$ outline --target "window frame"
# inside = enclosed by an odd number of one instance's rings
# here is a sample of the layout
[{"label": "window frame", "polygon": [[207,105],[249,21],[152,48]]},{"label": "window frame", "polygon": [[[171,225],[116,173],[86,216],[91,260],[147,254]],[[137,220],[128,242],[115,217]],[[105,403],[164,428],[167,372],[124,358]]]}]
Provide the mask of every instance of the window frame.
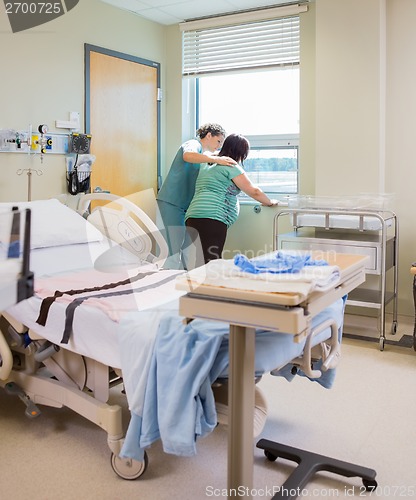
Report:
[{"label": "window frame", "polygon": [[[201,122],[199,108],[200,93],[199,84],[201,78],[229,73],[238,74],[258,72],[290,66],[300,66],[300,13],[308,10],[308,0],[302,0],[296,5],[283,6],[273,9],[251,11],[233,15],[227,15],[216,18],[208,18],[181,23],[180,28],[183,33],[182,74],[182,113],[184,137],[193,137]],[[277,199],[299,193],[300,185],[299,164],[299,133],[274,135],[246,135],[250,142],[252,149],[279,149],[296,146],[297,151],[296,192],[265,192],[270,196]],[[257,48],[265,56],[257,66],[257,57],[253,60]],[[253,203],[253,201],[243,193],[239,198],[245,203]],[[221,36],[230,42],[224,46],[221,42]],[[277,35],[269,38],[269,30]],[[250,36],[249,43],[246,39],[247,29]],[[230,65],[223,64],[224,60],[231,61]],[[270,51],[267,50],[267,44],[270,39]],[[247,56],[245,48],[250,52]]]}]

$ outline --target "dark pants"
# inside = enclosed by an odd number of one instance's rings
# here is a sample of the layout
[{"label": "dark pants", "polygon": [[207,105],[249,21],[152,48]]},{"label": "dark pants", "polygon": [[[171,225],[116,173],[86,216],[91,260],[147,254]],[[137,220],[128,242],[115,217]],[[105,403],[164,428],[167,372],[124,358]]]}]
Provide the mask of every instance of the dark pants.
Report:
[{"label": "dark pants", "polygon": [[194,241],[196,236],[199,235],[201,245],[203,253],[204,263],[206,263],[212,260],[221,258],[227,234],[227,225],[217,220],[206,218],[190,218],[186,220],[186,229],[188,245],[190,241]]}]

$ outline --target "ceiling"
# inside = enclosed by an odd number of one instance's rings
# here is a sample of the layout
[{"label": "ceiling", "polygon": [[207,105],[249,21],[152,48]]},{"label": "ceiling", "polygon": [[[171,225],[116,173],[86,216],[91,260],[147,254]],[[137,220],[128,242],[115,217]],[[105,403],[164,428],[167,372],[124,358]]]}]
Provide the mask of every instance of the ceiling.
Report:
[{"label": "ceiling", "polygon": [[100,0],[118,8],[132,12],[149,20],[165,25],[172,25],[186,20],[229,13],[233,13],[247,10],[287,4],[292,3],[299,3],[288,0]]}]

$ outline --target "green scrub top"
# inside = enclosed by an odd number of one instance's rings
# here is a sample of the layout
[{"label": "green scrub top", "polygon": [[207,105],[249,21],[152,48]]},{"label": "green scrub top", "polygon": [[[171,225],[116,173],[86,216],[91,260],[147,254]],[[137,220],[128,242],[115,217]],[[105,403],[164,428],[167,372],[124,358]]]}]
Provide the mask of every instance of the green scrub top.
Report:
[{"label": "green scrub top", "polygon": [[194,164],[183,161],[183,154],[186,152],[194,152],[201,153],[203,152],[201,143],[196,139],[192,139],[182,144],[175,157],[165,180],[158,194],[157,199],[171,204],[186,210],[189,206],[195,191],[195,185],[199,172],[200,164]]}]

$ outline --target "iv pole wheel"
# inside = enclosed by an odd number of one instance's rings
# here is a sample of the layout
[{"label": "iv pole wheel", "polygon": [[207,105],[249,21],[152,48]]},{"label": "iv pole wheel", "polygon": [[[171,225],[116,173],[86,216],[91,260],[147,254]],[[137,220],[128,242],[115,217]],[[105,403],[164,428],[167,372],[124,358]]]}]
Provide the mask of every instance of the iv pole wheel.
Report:
[{"label": "iv pole wheel", "polygon": [[140,477],[145,471],[148,465],[148,458],[146,452],[144,452],[144,457],[143,461],[138,461],[133,459],[127,458],[122,458],[114,453],[111,454],[111,465],[114,471],[117,475],[123,479],[128,480],[134,480]]}]

